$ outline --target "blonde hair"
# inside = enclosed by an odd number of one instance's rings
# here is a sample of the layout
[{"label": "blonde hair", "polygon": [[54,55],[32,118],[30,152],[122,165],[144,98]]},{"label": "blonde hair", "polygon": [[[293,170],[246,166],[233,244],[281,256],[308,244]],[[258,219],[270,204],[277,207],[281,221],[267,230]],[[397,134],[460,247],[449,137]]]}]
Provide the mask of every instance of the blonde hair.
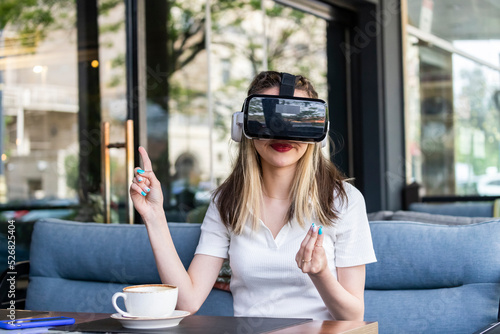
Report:
[{"label": "blonde hair", "polygon": [[[338,217],[339,211],[334,205],[335,195],[339,200],[339,205],[343,205],[347,198],[343,184],[344,177],[331,161],[325,158],[321,150],[321,143],[307,144],[306,152],[298,161],[290,196],[292,201],[286,217],[288,222],[295,218],[302,227],[307,220],[317,219],[321,225],[332,226]],[[252,220],[252,229],[258,229],[263,199],[262,176],[262,168],[259,155],[252,140],[242,136],[237,158],[231,173],[221,186],[214,193],[216,205],[224,224],[232,229],[235,234],[241,234],[248,221]],[[262,90],[276,86],[276,72],[269,71],[259,74],[252,83],[249,93],[253,91],[260,91],[251,88],[266,86]],[[311,96],[316,93],[308,80],[301,76],[298,80],[299,85],[305,82],[300,88],[305,91]],[[274,85],[269,86],[270,79]]]}]

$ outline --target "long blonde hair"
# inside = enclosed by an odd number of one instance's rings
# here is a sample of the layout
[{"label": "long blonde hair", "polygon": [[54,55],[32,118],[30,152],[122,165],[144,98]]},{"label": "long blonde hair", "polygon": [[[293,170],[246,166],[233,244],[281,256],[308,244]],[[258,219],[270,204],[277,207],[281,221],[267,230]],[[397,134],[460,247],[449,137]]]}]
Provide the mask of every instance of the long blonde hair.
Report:
[{"label": "long blonde hair", "polygon": [[[289,222],[295,218],[301,226],[305,226],[305,221],[315,219],[321,224],[327,226],[332,226],[338,217],[339,211],[333,204],[336,195],[341,206],[347,198],[343,184],[344,176],[322,153],[320,143],[307,144],[306,152],[298,161],[290,196],[292,201],[286,217]],[[262,176],[262,168],[260,158],[252,140],[242,136],[242,140],[239,146],[238,155],[231,173],[221,186],[217,188],[214,194],[215,202],[223,222],[227,226],[231,228],[234,233],[241,234],[247,222],[251,219],[253,230],[258,227],[263,199]],[[262,91],[269,88],[278,86],[281,81],[280,73],[272,71],[259,73],[253,81],[249,90],[249,95]],[[317,98],[317,94],[309,80],[302,76],[297,76],[296,88],[307,92],[310,97]]]}]

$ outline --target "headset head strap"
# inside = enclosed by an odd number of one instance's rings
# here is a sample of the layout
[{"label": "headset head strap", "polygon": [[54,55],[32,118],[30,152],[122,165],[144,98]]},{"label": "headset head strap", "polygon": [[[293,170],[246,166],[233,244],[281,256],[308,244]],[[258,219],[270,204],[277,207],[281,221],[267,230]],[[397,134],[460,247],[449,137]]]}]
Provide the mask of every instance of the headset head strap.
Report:
[{"label": "headset head strap", "polygon": [[281,80],[279,96],[294,96],[295,86],[296,76],[286,73],[281,73]]}]

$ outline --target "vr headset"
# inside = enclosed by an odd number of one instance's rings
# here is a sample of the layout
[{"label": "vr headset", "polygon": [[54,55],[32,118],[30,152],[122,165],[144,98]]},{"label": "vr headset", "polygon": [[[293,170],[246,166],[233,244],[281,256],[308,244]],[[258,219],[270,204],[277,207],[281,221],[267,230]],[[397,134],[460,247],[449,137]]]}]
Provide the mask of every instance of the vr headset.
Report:
[{"label": "vr headset", "polygon": [[295,141],[309,143],[322,142],[322,146],[326,145],[327,134],[329,129],[328,108],[325,101],[318,99],[294,97],[295,85],[295,76],[283,72],[281,76],[280,95],[267,95],[257,94],[251,95],[246,98],[241,111],[233,114],[232,121],[231,136],[234,141],[240,142],[243,134],[250,139],[274,139]]}]

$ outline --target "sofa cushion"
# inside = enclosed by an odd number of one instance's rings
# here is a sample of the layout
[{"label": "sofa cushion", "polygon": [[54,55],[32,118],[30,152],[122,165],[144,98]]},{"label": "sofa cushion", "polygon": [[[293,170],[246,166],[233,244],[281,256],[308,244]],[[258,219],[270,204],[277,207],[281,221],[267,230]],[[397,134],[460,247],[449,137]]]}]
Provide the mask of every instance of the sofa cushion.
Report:
[{"label": "sofa cushion", "polygon": [[475,224],[454,226],[408,222],[394,221],[370,222],[372,236],[378,262],[367,265],[366,288],[382,290],[421,289],[430,289],[460,286],[464,284],[500,282],[500,220]]},{"label": "sofa cushion", "polygon": [[387,290],[382,292],[375,290],[365,290],[365,321],[378,321],[379,333],[390,334],[398,334],[402,333],[409,334],[441,334],[446,333],[461,334],[471,334],[489,324],[497,321],[495,316],[498,312],[500,289],[499,284],[490,283],[486,284],[469,284],[454,288],[409,290]]},{"label": "sofa cushion", "polygon": [[398,221],[371,222],[370,226],[375,250],[378,262],[366,265],[365,319],[369,321],[379,320],[379,327],[383,333],[470,333],[497,320],[500,295],[500,230],[500,221],[493,221],[467,225],[445,225]]},{"label": "sofa cushion", "polygon": [[[72,280],[48,277],[35,277],[29,282],[28,294],[26,304],[26,309],[32,310],[51,311],[56,311],[106,313],[114,313],[116,312],[111,303],[111,298],[114,293],[120,291],[129,284],[121,284],[109,282],[103,282]],[[213,289],[202,306],[196,314],[201,315],[233,316],[232,302],[233,304],[232,296],[229,292]],[[122,309],[126,309],[121,298],[117,302]]]},{"label": "sofa cushion", "polygon": [[[45,219],[37,222],[33,231],[30,254],[30,281],[27,293],[26,308],[34,310],[44,310],[90,312],[114,312],[111,302],[111,295],[128,285],[152,283],[161,283],[145,225],[103,224],[72,222],[55,219]],[[168,223],[176,249],[186,269],[192,260],[200,234],[200,224]],[[198,313],[217,315],[232,315],[232,295],[225,291],[214,290]]]},{"label": "sofa cushion", "polygon": [[[126,225],[70,222],[54,219],[45,219],[38,222],[35,226],[31,246],[36,250],[31,252],[30,259],[32,263],[30,276],[60,277],[73,280],[96,281],[137,284],[147,281],[152,283],[160,281],[145,225]],[[193,257],[200,233],[200,227],[194,224],[172,223],[169,226],[175,246],[183,264],[187,268]]]},{"label": "sofa cushion", "polygon": [[427,223],[437,224],[454,225],[463,225],[472,224],[494,220],[494,218],[490,217],[471,217],[455,216],[436,214],[432,214],[423,212],[405,211],[397,211],[393,213],[390,219],[394,221],[409,221]]}]

